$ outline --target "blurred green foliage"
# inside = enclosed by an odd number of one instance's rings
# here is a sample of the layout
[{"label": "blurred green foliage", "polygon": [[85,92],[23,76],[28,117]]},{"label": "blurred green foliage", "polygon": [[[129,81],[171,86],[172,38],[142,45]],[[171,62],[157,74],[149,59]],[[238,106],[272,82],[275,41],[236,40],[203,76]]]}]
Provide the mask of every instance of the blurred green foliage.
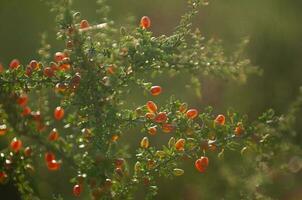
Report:
[{"label": "blurred green foliage", "polygon": [[[227,82],[213,78],[201,79],[201,97],[196,97],[190,87],[185,86],[190,83],[190,78],[185,73],[182,77],[172,78],[168,82],[164,79],[158,81],[165,89],[165,98],[172,94],[200,108],[209,104],[215,107],[216,112],[223,112],[230,106],[239,111],[249,114],[253,118],[271,106],[278,114],[286,111],[289,105],[298,93],[298,88],[302,83],[302,44],[301,40],[302,32],[301,22],[302,18],[302,1],[296,0],[287,1],[281,0],[212,0],[209,6],[202,8],[198,18],[194,21],[194,25],[200,28],[204,36],[220,38],[224,41],[225,47],[230,52],[235,49],[241,38],[249,36],[250,40],[246,53],[254,65],[260,66],[263,71],[263,76],[250,76],[245,84],[239,84],[233,81]],[[191,164],[184,164],[186,169],[185,176],[172,180],[162,180],[158,199],[244,199],[244,194],[240,194],[239,187],[253,187],[258,184],[260,179],[265,180],[260,187],[267,195],[277,199],[302,199],[302,171],[295,174],[281,173],[270,175],[260,174],[252,174],[243,178],[237,175],[251,171],[249,164],[250,160],[242,158],[239,153],[227,153],[223,159],[213,161],[207,174],[197,176]],[[5,66],[15,57],[26,63],[37,56],[37,50],[40,44],[42,33],[48,32],[48,41],[52,46],[54,51],[63,47],[56,39],[54,16],[49,12],[49,8],[39,0],[24,1],[20,0],[0,0],[0,60]],[[133,20],[136,24],[142,15],[148,15],[152,20],[152,30],[155,35],[164,34],[169,34],[177,24],[181,15],[185,10],[185,0],[110,0],[111,10],[110,15],[117,25],[127,26],[129,16],[133,16]],[[38,186],[40,193],[46,196],[53,191],[66,189],[63,185],[68,183],[68,177],[59,183],[51,178],[51,175],[42,172]],[[95,12],[96,4],[94,0],[75,1],[75,6],[90,22],[100,23]],[[293,142],[302,146],[302,124],[299,120],[296,126],[297,134],[297,139]],[[144,101],[140,92],[133,92],[134,97],[128,97],[139,101]],[[137,143],[137,138],[132,140]]]}]

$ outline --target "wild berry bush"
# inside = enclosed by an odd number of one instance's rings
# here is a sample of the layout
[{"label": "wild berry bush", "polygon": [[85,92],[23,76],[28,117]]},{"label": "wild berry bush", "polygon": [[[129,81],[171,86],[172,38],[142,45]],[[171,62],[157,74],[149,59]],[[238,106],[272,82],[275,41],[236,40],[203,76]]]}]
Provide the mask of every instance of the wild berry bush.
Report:
[{"label": "wild berry bush", "polygon": [[[47,3],[57,15],[58,28],[57,37],[65,46],[59,50],[54,50],[43,40],[39,58],[23,65],[16,58],[7,65],[0,65],[0,136],[9,140],[7,147],[1,150],[0,159],[0,182],[4,184],[10,181],[16,185],[23,199],[30,200],[39,199],[41,193],[36,186],[40,182],[34,178],[38,172],[34,168],[41,165],[60,180],[59,171],[71,170],[74,176],[70,178],[70,192],[76,197],[86,199],[134,199],[138,190],[145,190],[144,199],[155,199],[158,191],[157,183],[159,179],[185,176],[185,172],[181,167],[183,162],[190,163],[192,169],[199,178],[211,168],[211,160],[222,157],[226,151],[236,151],[244,155],[249,153],[254,165],[260,170],[264,166],[282,165],[284,170],[299,171],[302,167],[299,159],[294,160],[288,165],[278,158],[292,153],[301,154],[301,148],[290,143],[295,137],[293,128],[296,119],[295,115],[302,103],[302,92],[286,113],[277,117],[272,110],[265,111],[256,121],[250,121],[246,115],[235,112],[231,109],[225,113],[220,113],[211,107],[193,107],[176,98],[180,91],[175,88],[175,95],[166,100],[165,104],[159,103],[158,98],[166,90],[153,81],[155,77],[163,77],[168,81],[169,77],[186,73],[191,74],[192,79],[198,90],[200,77],[212,76],[241,83],[250,73],[259,73],[259,69],[251,65],[248,59],[244,58],[243,49],[247,42],[245,39],[232,54],[225,54],[221,40],[204,38],[199,30],[193,30],[191,21],[201,6],[209,4],[204,0],[188,0],[188,12],[183,15],[179,24],[171,35],[154,36],[150,30],[152,23],[149,17],[143,16],[137,25],[118,28],[107,16],[109,9],[104,1],[98,0],[99,12],[103,17],[98,24],[89,23],[80,13],[73,10],[69,0],[55,0]],[[135,88],[150,100],[133,108],[126,98]],[[134,135],[128,132],[139,129],[141,133],[134,136],[141,138],[136,147],[136,153],[132,155],[124,142]],[[258,191],[254,193],[244,193],[245,199],[268,199]],[[154,138],[166,135],[159,144],[154,142]],[[64,199],[57,192],[52,199]],[[52,51],[57,51],[53,56]]]}]

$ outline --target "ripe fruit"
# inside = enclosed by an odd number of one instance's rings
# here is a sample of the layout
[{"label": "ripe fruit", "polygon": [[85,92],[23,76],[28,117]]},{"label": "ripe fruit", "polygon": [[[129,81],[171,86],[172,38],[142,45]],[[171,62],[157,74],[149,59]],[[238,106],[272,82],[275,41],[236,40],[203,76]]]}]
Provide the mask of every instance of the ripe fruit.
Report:
[{"label": "ripe fruit", "polygon": [[166,123],[162,125],[162,131],[166,133],[169,133],[173,131],[174,127],[172,124]]},{"label": "ripe fruit", "polygon": [[59,106],[60,107],[56,107],[54,111],[54,118],[57,120],[61,120],[64,116],[64,109],[63,108]]},{"label": "ripe fruit", "polygon": [[10,65],[9,65],[11,69],[16,69],[20,67],[20,63],[18,59],[13,59],[10,63]]},{"label": "ripe fruit", "polygon": [[44,157],[46,162],[48,163],[52,161],[53,160],[55,160],[55,155],[51,152],[47,152],[46,154],[45,152],[45,157]]},{"label": "ripe fruit", "polygon": [[149,147],[149,139],[146,137],[145,137],[141,140],[140,144],[141,148],[145,148],[145,149]]},{"label": "ripe fruit", "polygon": [[31,60],[33,61],[30,61],[29,65],[31,68],[32,69],[37,69],[38,67],[38,62],[35,60]]},{"label": "ripe fruit", "polygon": [[88,21],[86,20],[82,20],[80,23],[80,29],[88,28],[90,26]]},{"label": "ripe fruit", "polygon": [[236,136],[240,136],[242,134],[243,130],[242,123],[238,122],[240,123],[237,123],[237,125],[234,131]]},{"label": "ripe fruit", "polygon": [[56,52],[54,56],[54,60],[57,62],[61,62],[66,56],[66,54],[62,52]]},{"label": "ripe fruit", "polygon": [[32,74],[33,69],[29,66],[27,66],[25,72],[25,73],[29,78]]},{"label": "ripe fruit", "polygon": [[5,183],[8,177],[8,176],[5,172],[1,171],[0,172],[0,183]]},{"label": "ripe fruit", "polygon": [[182,138],[178,140],[175,144],[175,149],[179,151],[183,151],[184,149],[185,141],[186,140]]},{"label": "ripe fruit", "polygon": [[155,119],[155,122],[159,123],[163,123],[167,121],[167,116],[166,112],[162,112],[158,113],[159,114],[155,117],[154,121]]},{"label": "ripe fruit", "polygon": [[198,111],[195,109],[189,109],[186,113],[187,118],[189,119],[193,119],[197,117],[198,115]]},{"label": "ripe fruit", "polygon": [[50,67],[45,67],[43,71],[44,76],[45,76],[50,78],[54,76],[54,72],[52,68]]},{"label": "ripe fruit", "polygon": [[1,124],[3,125],[0,125],[0,136],[5,135],[5,134],[7,130],[7,126],[5,124]]},{"label": "ripe fruit", "polygon": [[57,140],[59,138],[59,134],[56,128],[52,129],[52,130],[49,135],[48,138],[48,140],[53,141]]},{"label": "ripe fruit", "polygon": [[20,95],[17,100],[17,104],[23,107],[24,106],[26,105],[28,101],[28,97],[27,94],[24,93]]},{"label": "ripe fruit", "polygon": [[79,197],[82,191],[82,189],[81,185],[77,184],[75,186],[74,184],[73,191],[74,196],[78,197],[78,195]]},{"label": "ripe fruit", "polygon": [[156,113],[157,109],[157,108],[156,104],[152,101],[148,101],[146,105],[148,110],[150,111],[148,112],[155,113]]},{"label": "ripe fruit", "polygon": [[11,149],[15,152],[18,152],[22,147],[22,141],[18,139],[16,137],[14,138],[13,139],[10,144]]},{"label": "ripe fruit", "polygon": [[148,133],[151,135],[155,135],[157,132],[157,126],[153,126],[148,128]]},{"label": "ripe fruit", "polygon": [[29,106],[25,106],[23,109],[23,110],[21,114],[22,116],[26,116],[30,114],[31,112],[31,108]]},{"label": "ripe fruit", "polygon": [[143,16],[141,19],[140,24],[143,29],[146,29],[150,27],[151,25],[151,21],[149,17],[147,16]]},{"label": "ripe fruit", "polygon": [[150,90],[152,96],[159,96],[157,95],[161,94],[162,90],[163,89],[159,86],[152,86]]},{"label": "ripe fruit", "polygon": [[182,114],[183,113],[187,111],[187,107],[188,107],[186,103],[184,103],[180,105],[179,110]]},{"label": "ripe fruit", "polygon": [[215,123],[222,125],[226,124],[225,123],[225,116],[220,114],[221,115],[218,115],[214,121],[215,121]]},{"label": "ripe fruit", "polygon": [[55,160],[53,160],[47,163],[47,165],[48,169],[52,171],[60,170],[59,169],[61,164]]},{"label": "ripe fruit", "polygon": [[208,157],[205,157],[203,156],[201,157],[195,161],[195,167],[198,171],[202,173],[205,172],[206,168],[207,170],[208,164],[209,162]]}]

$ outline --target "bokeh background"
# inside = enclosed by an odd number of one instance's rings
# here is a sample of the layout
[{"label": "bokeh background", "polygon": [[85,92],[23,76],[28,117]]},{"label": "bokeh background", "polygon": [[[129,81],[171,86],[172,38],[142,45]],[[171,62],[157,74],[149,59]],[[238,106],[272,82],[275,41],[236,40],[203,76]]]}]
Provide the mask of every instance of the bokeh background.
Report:
[{"label": "bokeh background", "polygon": [[[251,60],[253,65],[259,66],[263,71],[263,76],[250,76],[245,84],[240,84],[233,81],[225,81],[213,78],[201,78],[202,87],[201,92],[203,97],[196,97],[187,85],[190,81],[190,77],[186,75],[177,80],[172,78],[171,80],[159,79],[158,83],[165,87],[166,95],[173,94],[193,106],[200,107],[207,105],[213,105],[216,111],[224,112],[228,107],[247,114],[253,119],[262,112],[269,108],[275,109],[278,114],[286,112],[290,103],[294,100],[302,83],[302,11],[302,0],[211,0],[209,6],[202,8],[198,17],[194,21],[194,26],[199,27],[204,36],[223,39],[226,50],[232,51],[238,43],[242,37],[249,36],[250,42],[246,50],[246,54]],[[264,178],[265,182],[259,182],[261,174],[251,174],[243,178],[238,175],[243,172],[249,172],[248,162],[237,153],[227,153],[223,159],[213,161],[207,174],[198,175],[190,163],[183,166],[186,170],[185,176],[172,180],[161,180],[159,194],[156,199],[185,199],[189,200],[206,199],[245,199],[245,195],[240,190],[244,184],[252,190],[257,190],[256,184],[264,194],[276,199],[297,200],[302,198],[302,170],[296,173],[285,173],[279,174],[273,178]],[[64,46],[56,40],[54,16],[40,0],[0,0],[0,62],[6,65],[14,58],[19,58],[24,64],[36,57],[42,33],[48,32],[48,42],[53,46],[53,51],[59,50]],[[127,27],[126,18],[132,15],[137,22],[143,14],[150,16],[153,24],[151,30],[156,35],[171,33],[186,9],[186,0],[108,0],[111,7],[110,17],[115,20],[117,25],[123,25]],[[40,169],[34,180],[43,200],[51,199],[51,193],[55,191],[60,192],[68,199],[72,199],[70,186],[68,182],[68,173],[64,172],[60,178],[47,174],[46,170]],[[79,10],[85,18],[91,22],[100,23],[95,12],[96,4],[94,0],[75,0],[75,8]],[[0,187],[0,199],[7,200],[19,199],[18,193],[12,184]],[[302,121],[298,119],[296,126],[297,138],[293,142],[300,146],[302,145]],[[144,98],[141,93],[133,93],[138,102]],[[137,143],[139,136],[132,141]],[[137,199],[141,199],[139,193]]]}]

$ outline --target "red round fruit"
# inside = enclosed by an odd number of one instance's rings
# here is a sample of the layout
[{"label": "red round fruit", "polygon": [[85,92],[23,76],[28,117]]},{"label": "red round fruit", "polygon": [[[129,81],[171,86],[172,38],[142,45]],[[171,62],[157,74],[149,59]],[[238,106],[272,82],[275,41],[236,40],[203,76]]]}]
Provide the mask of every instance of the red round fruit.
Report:
[{"label": "red round fruit", "polygon": [[80,23],[80,28],[83,29],[88,28],[90,26],[88,21],[86,20],[82,20]]},{"label": "red round fruit", "polygon": [[53,160],[47,163],[47,165],[48,169],[52,171],[55,171],[60,169],[60,166],[61,164],[55,160]]},{"label": "red round fruit", "polygon": [[225,123],[225,116],[220,114],[220,115],[217,116],[215,120],[216,123],[222,125],[226,124]]},{"label": "red round fruit", "polygon": [[56,141],[59,137],[59,135],[58,131],[54,128],[50,133],[48,137],[48,140],[52,141]]},{"label": "red round fruit", "polygon": [[10,63],[10,65],[9,65],[11,69],[16,69],[20,67],[20,61],[17,59],[13,59]]},{"label": "red round fruit", "polygon": [[55,155],[51,152],[47,152],[46,154],[45,152],[45,157],[44,158],[47,163],[52,162],[50,161],[55,160]]},{"label": "red round fruit", "polygon": [[44,68],[43,72],[44,76],[49,77],[50,78],[54,76],[54,72],[52,68],[51,67],[48,67]]},{"label": "red round fruit", "polygon": [[167,121],[167,116],[166,112],[162,112],[158,113],[159,114],[155,117],[154,121],[155,119],[155,122],[159,123],[163,123]]},{"label": "red round fruit", "polygon": [[17,100],[17,104],[23,107],[24,106],[27,104],[28,100],[28,95],[24,93],[20,95]]},{"label": "red round fruit", "polygon": [[10,146],[11,148],[14,152],[18,152],[22,147],[22,141],[18,139],[16,137],[11,141]]},{"label": "red round fruit", "polygon": [[186,113],[187,118],[192,119],[196,118],[198,115],[198,111],[195,109],[189,109]]},{"label": "red round fruit", "polygon": [[151,21],[149,17],[147,16],[143,16],[140,21],[140,24],[143,29],[146,29],[150,27],[151,25]]},{"label": "red round fruit", "polygon": [[82,191],[82,186],[78,184],[76,184],[75,186],[74,184],[73,191],[74,196],[78,197],[78,195],[79,197]]},{"label": "red round fruit", "polygon": [[162,131],[165,133],[169,133],[173,131],[174,127],[173,125],[168,123],[164,123],[162,126]]},{"label": "red round fruit", "polygon": [[202,173],[205,172],[206,168],[207,170],[208,164],[209,162],[208,157],[205,157],[203,156],[201,157],[195,161],[195,167],[198,171]]},{"label": "red round fruit", "polygon": [[148,128],[148,133],[151,135],[156,135],[157,131],[157,126],[153,126]]},{"label": "red round fruit", "polygon": [[4,171],[0,171],[0,183],[2,183],[6,182],[6,181],[8,177],[8,176]]},{"label": "red round fruit", "polygon": [[61,62],[66,56],[66,54],[62,52],[56,52],[54,56],[55,61],[57,62]]},{"label": "red round fruit", "polygon": [[31,62],[30,60],[29,66],[33,69],[37,69],[39,66],[38,62],[36,60],[32,60]]},{"label": "red round fruit", "polygon": [[1,124],[0,127],[0,136],[5,135],[6,131],[7,131],[7,127],[6,124]]},{"label": "red round fruit", "polygon": [[56,107],[54,111],[54,118],[57,120],[61,120],[64,116],[64,109],[61,107]]},{"label": "red round fruit", "polygon": [[146,105],[148,110],[150,111],[148,112],[155,113],[156,113],[157,109],[157,105],[152,101],[148,101]]},{"label": "red round fruit", "polygon": [[151,94],[151,95],[156,96],[160,95],[162,91],[162,90],[161,86],[152,86],[150,90]]},{"label": "red round fruit", "polygon": [[175,149],[179,151],[183,151],[184,149],[185,143],[185,139],[182,138],[178,140],[175,144]]},{"label": "red round fruit", "polygon": [[25,106],[23,109],[22,113],[20,114],[23,116],[31,115],[30,114],[31,112],[31,108],[29,106]]}]

